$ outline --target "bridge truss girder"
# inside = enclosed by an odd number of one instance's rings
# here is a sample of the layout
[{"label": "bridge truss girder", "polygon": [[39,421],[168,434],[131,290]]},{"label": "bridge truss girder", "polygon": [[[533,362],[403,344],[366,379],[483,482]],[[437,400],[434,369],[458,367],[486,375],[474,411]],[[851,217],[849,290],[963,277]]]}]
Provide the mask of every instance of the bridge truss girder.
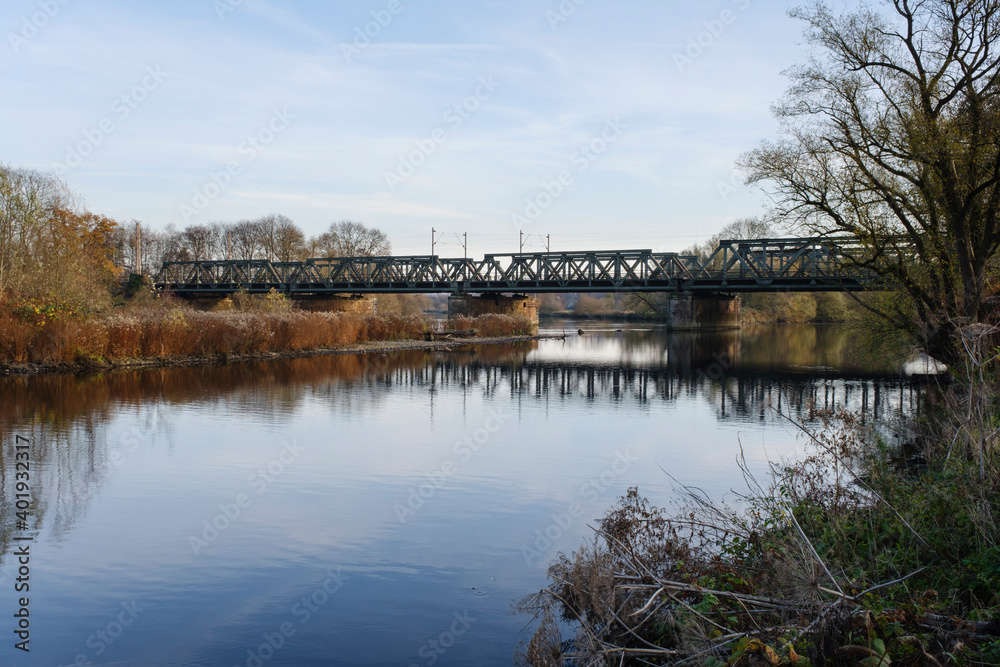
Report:
[{"label": "bridge truss girder", "polygon": [[779,291],[851,291],[864,289],[874,281],[874,275],[852,267],[850,253],[856,250],[848,243],[813,239],[724,240],[705,262],[694,256],[638,250],[486,255],[482,260],[441,258],[437,256],[319,258],[296,262],[273,262],[265,260],[166,262],[154,280],[156,286],[182,296],[223,295],[239,291],[266,292],[272,289],[288,294],[389,293],[481,293],[616,292],[735,293]]}]

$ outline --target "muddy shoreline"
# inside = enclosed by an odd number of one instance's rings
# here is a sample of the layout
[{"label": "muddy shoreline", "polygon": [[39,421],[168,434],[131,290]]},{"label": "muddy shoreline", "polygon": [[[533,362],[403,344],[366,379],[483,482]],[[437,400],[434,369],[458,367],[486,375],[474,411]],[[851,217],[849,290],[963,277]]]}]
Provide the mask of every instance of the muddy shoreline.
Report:
[{"label": "muddy shoreline", "polygon": [[448,341],[380,341],[329,348],[321,348],[306,350],[293,350],[244,354],[150,358],[146,359],[121,359],[110,361],[38,364],[26,363],[0,365],[0,376],[19,376],[58,373],[67,374],[82,374],[160,368],[185,367],[203,365],[222,364],[330,355],[355,354],[380,354],[398,351],[418,350],[439,351],[462,347],[515,343],[564,338],[562,335],[532,335],[528,336],[480,337],[459,339]]}]

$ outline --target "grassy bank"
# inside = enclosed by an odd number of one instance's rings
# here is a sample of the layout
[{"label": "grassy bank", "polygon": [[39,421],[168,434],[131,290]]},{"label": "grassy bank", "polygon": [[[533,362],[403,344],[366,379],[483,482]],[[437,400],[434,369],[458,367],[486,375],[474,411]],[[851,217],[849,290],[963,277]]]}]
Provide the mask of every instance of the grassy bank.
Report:
[{"label": "grassy bank", "polygon": [[[0,364],[48,364],[121,362],[130,359],[166,359],[178,357],[222,357],[322,349],[374,342],[418,340],[433,327],[432,323],[418,316],[307,312],[284,309],[255,308],[243,311],[203,312],[173,304],[121,309],[102,316],[87,316],[67,310],[6,305],[0,312]],[[521,335],[532,333],[530,323],[520,318],[492,315],[460,322],[460,328],[476,329],[484,336]]]},{"label": "grassy bank", "polygon": [[[737,511],[695,490],[685,490],[670,510],[657,507],[633,489],[603,519],[592,543],[550,565],[550,587],[522,601],[522,610],[537,615],[540,625],[520,657],[530,665],[596,664],[781,665],[1000,665],[1000,460],[997,361],[973,353],[966,369],[956,373],[956,386],[940,396],[936,405],[909,425],[872,424],[847,413],[815,413],[798,425],[809,445],[802,460],[773,465],[769,479],[757,481],[747,474],[748,486]],[[575,624],[576,636],[563,641],[559,620]]]}]

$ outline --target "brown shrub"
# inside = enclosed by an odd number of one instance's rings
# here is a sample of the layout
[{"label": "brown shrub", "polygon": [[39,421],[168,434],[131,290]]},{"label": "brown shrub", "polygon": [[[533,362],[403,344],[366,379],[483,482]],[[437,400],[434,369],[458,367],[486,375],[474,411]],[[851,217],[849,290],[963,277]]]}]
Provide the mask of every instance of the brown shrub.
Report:
[{"label": "brown shrub", "polygon": [[387,314],[364,318],[362,328],[358,342],[392,341],[411,340],[421,338],[428,327],[426,321],[419,317],[413,316],[405,316],[397,314]]},{"label": "brown shrub", "polygon": [[134,309],[100,318],[83,319],[67,317],[27,319],[10,308],[0,308],[0,363],[32,362],[43,363],[68,362],[98,358],[113,360],[132,358],[158,358],[178,356],[207,356],[303,350],[373,341],[396,341],[422,338],[428,324],[420,317],[393,314],[367,317],[349,313],[304,312],[276,309],[245,312],[204,312],[161,304],[156,307]]},{"label": "brown shrub", "polygon": [[6,361],[19,363],[28,361],[31,344],[35,329],[31,324],[11,315],[3,314],[0,318],[0,358]]},{"label": "brown shrub", "polygon": [[140,356],[142,337],[142,329],[139,322],[132,318],[113,316],[107,322],[108,341],[107,356],[113,358],[131,358]]},{"label": "brown shrub", "polygon": [[331,322],[326,325],[330,345],[345,345],[355,343],[361,341],[365,330],[365,318],[355,314],[342,313],[335,315]]}]

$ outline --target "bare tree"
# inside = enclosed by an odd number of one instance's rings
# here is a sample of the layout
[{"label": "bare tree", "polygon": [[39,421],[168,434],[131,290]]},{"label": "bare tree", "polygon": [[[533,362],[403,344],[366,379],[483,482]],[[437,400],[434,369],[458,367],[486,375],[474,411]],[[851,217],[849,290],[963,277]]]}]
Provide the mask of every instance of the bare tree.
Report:
[{"label": "bare tree", "polygon": [[281,216],[274,214],[269,214],[254,220],[264,259],[273,260],[276,258],[276,246],[277,230],[280,223]]},{"label": "bare tree", "polygon": [[182,246],[186,251],[188,256],[194,261],[201,261],[213,259],[213,252],[215,244],[213,238],[214,234],[211,227],[204,225],[190,225],[181,234],[181,240]]},{"label": "bare tree", "polygon": [[211,231],[209,254],[210,258],[216,260],[223,260],[228,259],[229,232],[231,227],[228,223],[215,221],[207,225]]},{"label": "bare tree", "polygon": [[305,259],[306,251],[305,236],[300,228],[289,219],[280,215],[274,234],[274,255],[277,260],[283,262],[301,261]]},{"label": "bare tree", "polygon": [[[168,235],[164,232],[154,230],[145,225],[141,225],[141,271],[142,275],[155,276],[158,272],[166,258],[169,242]],[[134,224],[130,233],[134,236]]]},{"label": "bare tree", "polygon": [[[112,260],[115,265],[124,269],[125,274],[143,273],[143,266],[136,266],[136,243],[141,244],[140,253],[140,262],[145,264],[149,257],[149,235],[156,234],[134,219],[128,223],[116,227],[110,237],[110,241],[112,248]],[[136,229],[138,224],[140,231],[137,236]],[[159,259],[160,255],[154,255],[154,259]]]},{"label": "bare tree", "polygon": [[896,283],[910,307],[882,314],[907,328],[933,354],[947,361],[958,357],[955,333],[962,324],[983,319],[988,272],[1000,246],[1000,56],[995,48],[1000,31],[1000,3],[996,0],[879,0],[876,10],[863,3],[857,10],[836,17],[822,1],[791,11],[792,16],[805,21],[807,41],[816,48],[812,57],[791,72],[792,85],[785,100],[776,109],[784,137],[750,153],[742,160],[752,182],[766,183],[779,213],[795,228],[813,233],[846,232],[861,239],[867,250],[858,261]]},{"label": "bare tree", "polygon": [[391,244],[387,235],[380,230],[367,227],[360,223],[348,221],[341,221],[332,224],[327,232],[315,239],[313,253],[325,257],[353,257],[386,256],[391,254]]},{"label": "bare tree", "polygon": [[740,218],[724,227],[719,232],[703,243],[696,244],[684,250],[681,254],[698,256],[701,261],[707,260],[723,240],[745,240],[765,238],[773,234],[773,229],[770,223],[757,217]]},{"label": "bare tree", "polygon": [[263,246],[259,229],[255,221],[243,220],[232,225],[230,229],[232,240],[233,255],[232,259],[245,260],[259,259],[263,254]]},{"label": "bare tree", "polygon": [[162,257],[163,261],[190,261],[193,259],[190,252],[184,243],[183,233],[177,231],[173,224],[168,224],[164,233],[164,240]]},{"label": "bare tree", "polygon": [[55,210],[72,208],[72,196],[64,184],[54,177],[34,170],[18,169],[0,164],[0,290],[20,290],[26,271],[32,264],[32,257],[47,226],[52,222]]}]

